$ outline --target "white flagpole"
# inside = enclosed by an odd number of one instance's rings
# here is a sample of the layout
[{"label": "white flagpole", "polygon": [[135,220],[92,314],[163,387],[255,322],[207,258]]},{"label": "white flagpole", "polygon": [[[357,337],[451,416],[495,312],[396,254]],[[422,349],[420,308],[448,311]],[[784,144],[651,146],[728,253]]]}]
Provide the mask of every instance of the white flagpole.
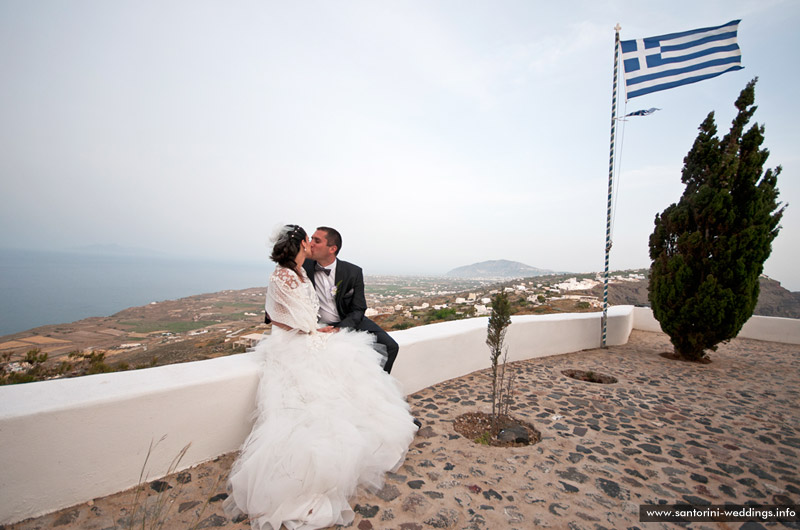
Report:
[{"label": "white flagpole", "polygon": [[607,330],[608,288],[609,272],[609,255],[612,244],[611,237],[612,200],[615,138],[616,130],[617,96],[618,63],[619,47],[620,40],[619,33],[621,28],[618,23],[615,28],[614,65],[612,106],[611,123],[609,168],[608,187],[606,232],[604,282],[603,299],[602,330],[602,338],[601,347],[606,348]]}]

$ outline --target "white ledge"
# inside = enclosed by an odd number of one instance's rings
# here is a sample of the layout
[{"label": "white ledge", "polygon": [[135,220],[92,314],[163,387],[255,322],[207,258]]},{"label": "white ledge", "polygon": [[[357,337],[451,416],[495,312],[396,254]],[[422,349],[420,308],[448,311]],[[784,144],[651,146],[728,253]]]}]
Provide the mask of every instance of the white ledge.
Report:
[{"label": "white ledge", "polygon": [[[0,524],[13,523],[127,489],[137,484],[150,445],[159,441],[149,457],[146,481],[164,476],[171,461],[187,444],[192,443],[178,469],[190,467],[238,449],[251,427],[260,362],[255,352],[214,359],[138,370],[0,387]],[[409,394],[445,380],[455,378],[490,366],[486,340],[487,317],[429,325],[391,333],[401,347],[393,373]],[[601,346],[600,313],[513,316],[506,338],[510,361],[567,353]],[[648,308],[621,306],[609,309],[607,346],[626,344],[632,328],[661,331]],[[800,320],[753,317],[739,336],[800,344]]]}]

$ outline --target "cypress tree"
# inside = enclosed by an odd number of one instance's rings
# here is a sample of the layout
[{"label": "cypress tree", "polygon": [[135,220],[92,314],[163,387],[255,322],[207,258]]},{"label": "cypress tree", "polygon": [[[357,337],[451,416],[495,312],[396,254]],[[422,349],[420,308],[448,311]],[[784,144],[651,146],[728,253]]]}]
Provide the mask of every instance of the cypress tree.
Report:
[{"label": "cypress tree", "polygon": [[511,307],[507,295],[502,292],[493,297],[491,314],[489,318],[486,343],[490,349],[490,358],[492,374],[492,411],[491,415],[492,429],[497,426],[498,415],[502,414],[503,396],[503,381],[505,374],[505,361],[501,366],[499,360],[508,347],[504,347],[504,341],[507,330],[511,323]]},{"label": "cypress tree", "polygon": [[777,177],[782,167],[762,171],[770,152],[761,148],[764,137],[764,127],[754,123],[745,133],[745,128],[757,108],[754,104],[756,77],[743,89],[735,103],[738,112],[727,135],[719,140],[712,110],[699,127],[700,132],[684,161],[682,176],[685,189],[678,203],[669,206],[655,218],[655,228],[649,240],[651,264],[649,287],[649,297],[655,318],[660,322],[662,330],[668,334],[677,354],[685,359],[698,361],[704,358],[707,350],[715,351],[718,344],[734,338],[753,313],[759,294],[759,277],[771,252],[771,243],[777,235],[784,208],[778,201]]}]

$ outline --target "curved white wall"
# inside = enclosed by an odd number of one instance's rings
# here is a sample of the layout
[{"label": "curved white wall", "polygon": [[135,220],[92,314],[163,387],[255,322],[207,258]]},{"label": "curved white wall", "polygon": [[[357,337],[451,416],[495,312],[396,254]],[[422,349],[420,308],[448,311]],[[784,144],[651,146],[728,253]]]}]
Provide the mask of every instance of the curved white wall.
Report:
[{"label": "curved white wall", "polygon": [[140,370],[2,387],[0,395],[0,524],[35,516],[129,488],[137,483],[150,445],[167,436],[152,452],[148,465],[149,479],[163,476],[172,460],[187,443],[192,444],[180,467],[185,468],[235,449],[249,432],[248,415],[252,408],[258,378],[256,364],[251,353],[223,358]]},{"label": "curved white wall", "polygon": [[[400,353],[391,373],[402,382],[407,395],[442,381],[454,378],[489,367],[489,350],[485,343],[488,321],[488,317],[483,317],[423,326],[391,334],[400,346]],[[505,342],[509,348],[509,362],[600,347],[602,331],[600,313],[559,314],[512,316],[512,324],[508,329]],[[607,345],[619,345],[627,342],[633,323],[631,305],[608,308]]]},{"label": "curved white wall", "polygon": [[[755,314],[744,325],[736,338],[741,338],[793,344],[800,344],[800,320],[787,318],[759,316]],[[633,313],[633,328],[645,331],[662,332],[660,324],[654,317],[651,309],[647,307],[635,307]]]},{"label": "curved white wall", "polygon": [[[150,444],[166,436],[151,453],[148,465],[147,481],[164,475],[170,463],[186,444],[192,444],[178,468],[187,468],[238,448],[249,431],[258,377],[258,359],[254,352],[210,360],[109,374],[0,387],[0,524],[7,524],[104,496],[136,485]],[[391,333],[402,348],[393,372],[410,394],[441,381],[454,378],[489,366],[489,352],[485,344],[487,317],[432,325]],[[599,313],[515,316],[506,336],[511,361],[600,347],[601,330]],[[633,327],[649,329],[655,321],[648,309],[623,306],[609,309],[607,345],[625,344]],[[770,319],[768,324],[754,323],[755,332],[774,340],[784,337],[800,343],[800,321],[789,319]]]}]

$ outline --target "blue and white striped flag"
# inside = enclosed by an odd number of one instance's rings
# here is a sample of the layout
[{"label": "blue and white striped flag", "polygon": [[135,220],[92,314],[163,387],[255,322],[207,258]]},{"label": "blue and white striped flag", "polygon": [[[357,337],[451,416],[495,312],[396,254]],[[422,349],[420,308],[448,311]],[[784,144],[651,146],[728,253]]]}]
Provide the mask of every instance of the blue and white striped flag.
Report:
[{"label": "blue and white striped flag", "polygon": [[661,109],[657,108],[651,108],[649,109],[636,111],[626,114],[625,117],[638,116],[647,116]]},{"label": "blue and white striped flag", "polygon": [[743,69],[741,65],[741,54],[737,41],[738,19],[721,26],[701,29],[635,40],[620,41],[624,65],[627,99],[696,82],[714,77],[726,72]]}]

